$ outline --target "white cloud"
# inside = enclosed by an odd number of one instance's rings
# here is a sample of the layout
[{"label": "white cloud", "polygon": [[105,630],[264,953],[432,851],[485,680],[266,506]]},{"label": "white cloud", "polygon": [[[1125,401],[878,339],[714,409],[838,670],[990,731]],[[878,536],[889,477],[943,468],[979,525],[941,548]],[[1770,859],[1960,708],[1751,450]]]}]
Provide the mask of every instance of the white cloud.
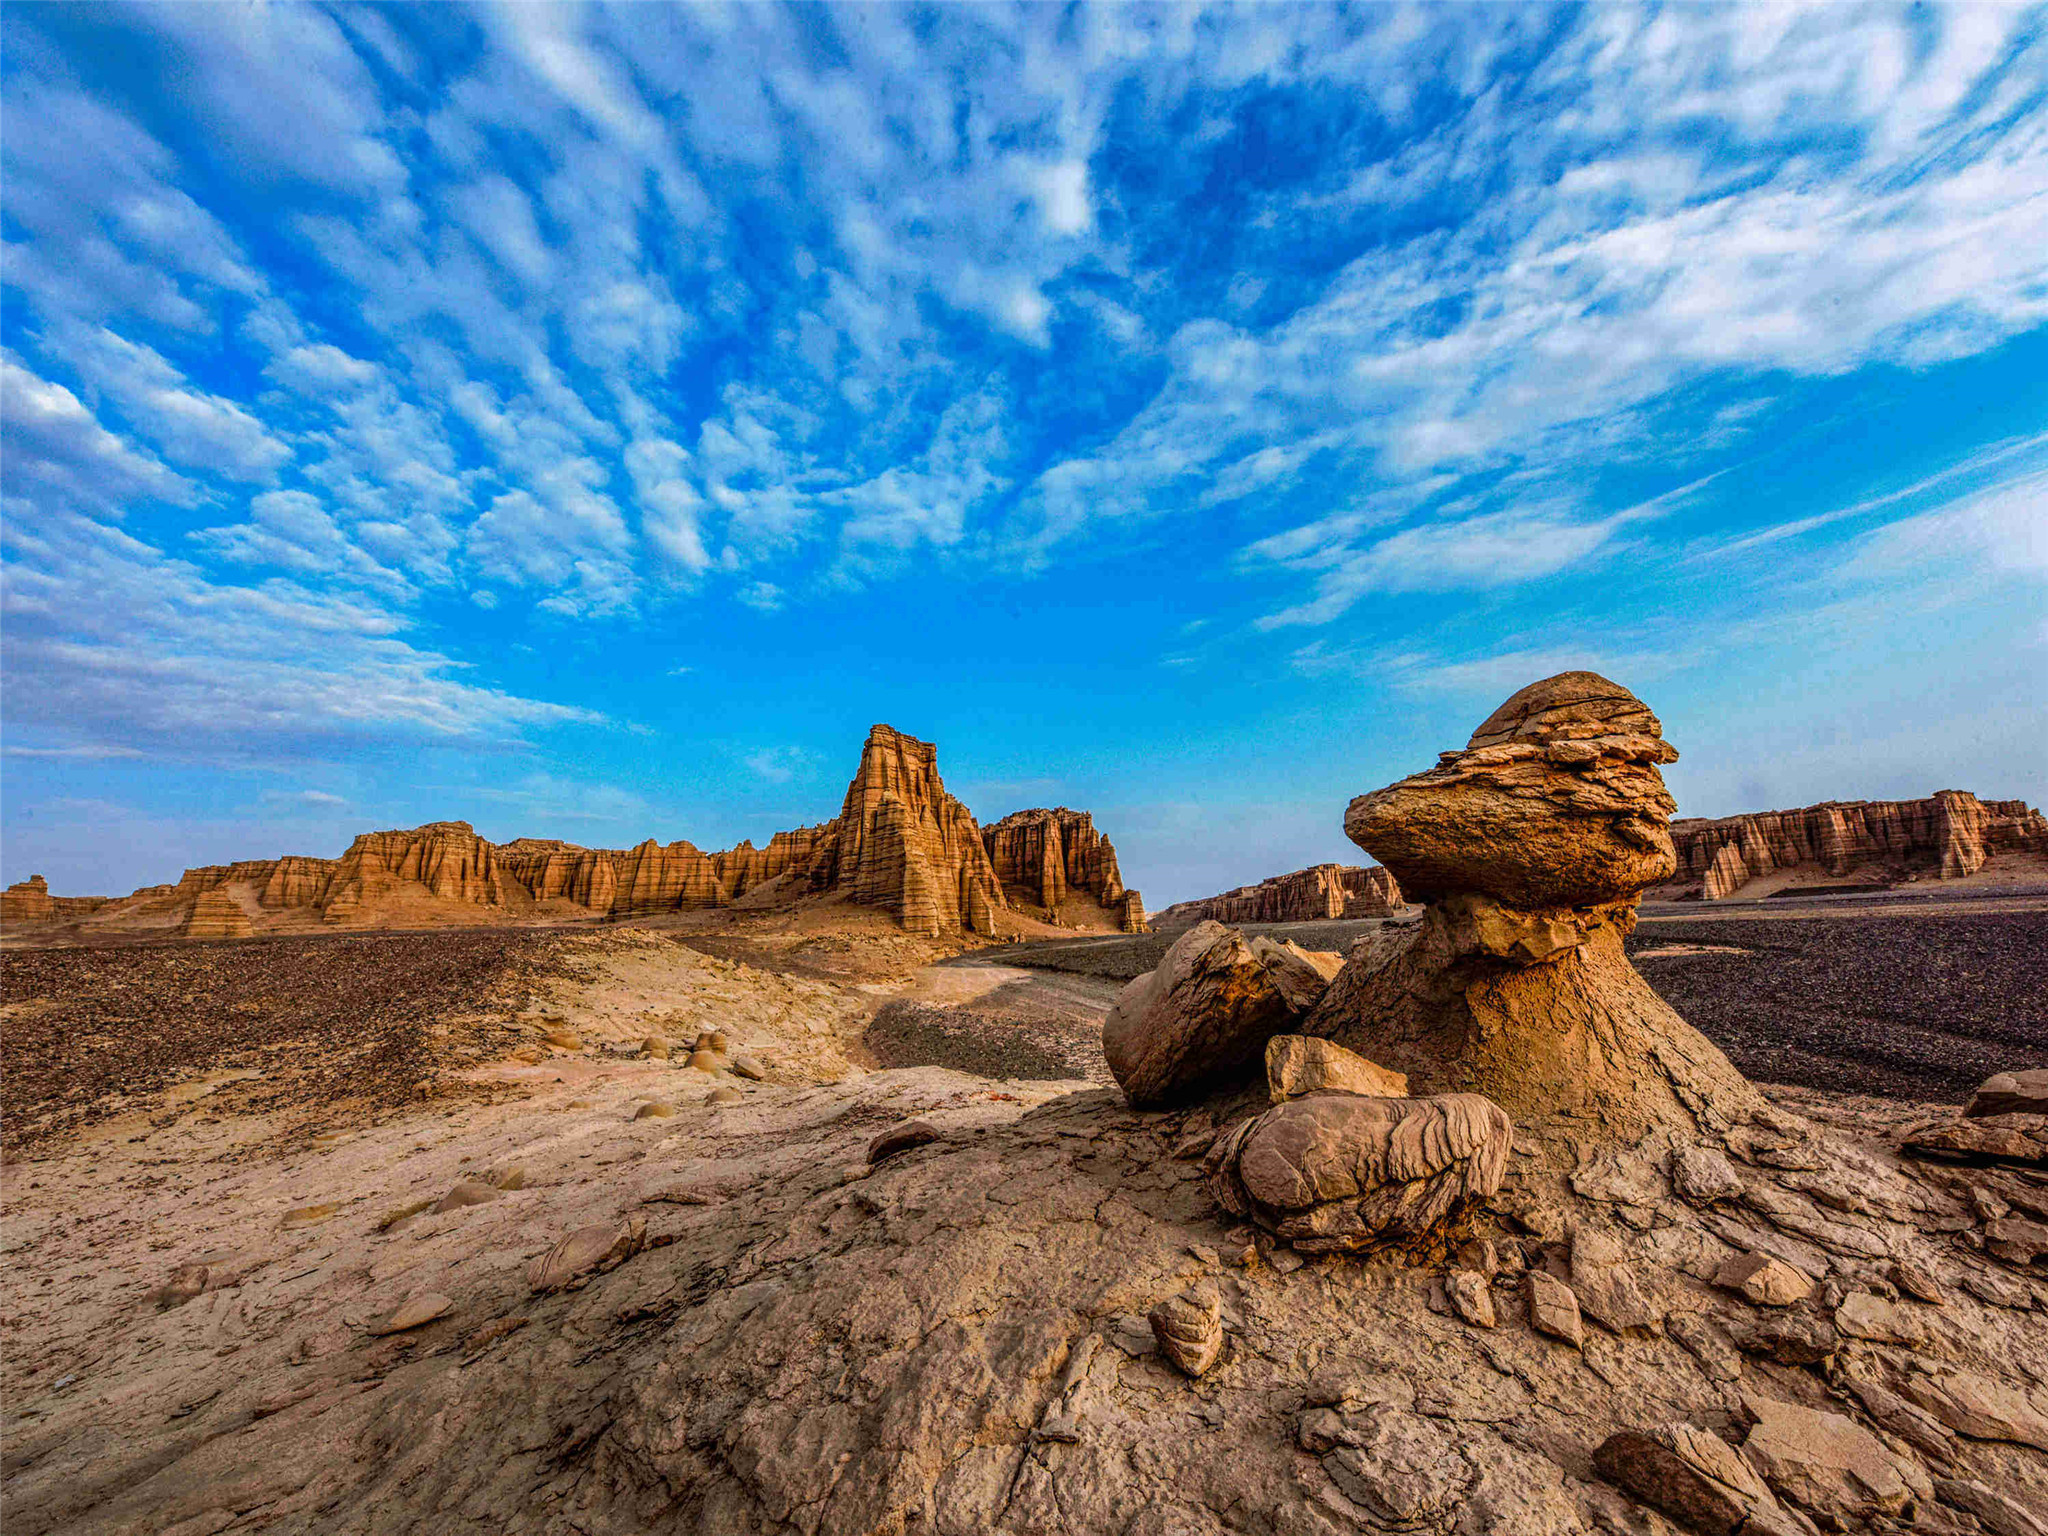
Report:
[{"label": "white cloud", "polygon": [[38,377],[11,354],[0,351],[0,429],[4,429],[9,498],[34,493],[59,505],[82,507],[117,518],[132,499],[143,496],[186,505],[197,499],[196,487],[104,428],[70,390]]},{"label": "white cloud", "polygon": [[66,337],[65,355],[99,391],[116,402],[132,430],[153,442],[170,460],[186,468],[220,474],[241,481],[269,482],[291,457],[291,448],[271,434],[258,418],[234,402],[195,388],[162,354],[103,328]]},{"label": "white cloud", "polygon": [[762,613],[775,613],[783,607],[785,595],[781,588],[772,583],[758,581],[741,588],[736,595],[740,602]]}]

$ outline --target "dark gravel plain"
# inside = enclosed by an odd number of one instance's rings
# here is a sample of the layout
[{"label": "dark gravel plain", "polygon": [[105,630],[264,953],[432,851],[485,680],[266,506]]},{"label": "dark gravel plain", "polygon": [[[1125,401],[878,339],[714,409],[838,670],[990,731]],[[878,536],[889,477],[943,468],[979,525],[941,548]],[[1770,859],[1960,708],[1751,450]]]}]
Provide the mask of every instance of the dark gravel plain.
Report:
[{"label": "dark gravel plain", "polygon": [[1948,915],[1929,914],[1643,922],[1629,942],[1631,953],[1677,945],[1715,945],[1743,951],[1645,958],[1637,966],[1676,1010],[1715,1041],[1751,1079],[1896,1098],[1958,1102],[1996,1071],[2048,1066],[2048,913],[2021,911]]},{"label": "dark gravel plain", "polygon": [[302,1106],[325,1113],[373,1111],[457,1091],[435,1081],[442,1068],[503,1044],[512,1031],[509,1019],[538,978],[564,969],[561,940],[547,933],[498,930],[317,936],[153,945],[54,948],[0,952],[0,1110],[9,1154],[134,1105],[109,1104],[108,1095],[134,1097],[215,1070],[256,1070],[263,1075],[234,1085],[236,1107],[261,1111]]}]

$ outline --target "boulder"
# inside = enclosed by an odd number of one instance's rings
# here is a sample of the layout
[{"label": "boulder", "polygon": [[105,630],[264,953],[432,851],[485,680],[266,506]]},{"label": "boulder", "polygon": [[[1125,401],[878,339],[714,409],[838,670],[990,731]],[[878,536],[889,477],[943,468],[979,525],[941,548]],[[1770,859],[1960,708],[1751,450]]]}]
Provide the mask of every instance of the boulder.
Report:
[{"label": "boulder", "polygon": [[1445,1292],[1452,1308],[1462,1320],[1473,1326],[1491,1329],[1497,1327],[1497,1317],[1490,1286],[1485,1275],[1473,1270],[1453,1269],[1445,1277]]},{"label": "boulder", "polygon": [[1997,1073],[1980,1085],[1963,1111],[1964,1117],[1975,1118],[2008,1114],[2048,1115],[2048,1068]]},{"label": "boulder", "polygon": [[870,1141],[866,1151],[866,1163],[873,1165],[906,1151],[938,1140],[941,1132],[925,1120],[911,1120],[893,1127],[879,1134]]},{"label": "boulder", "polygon": [[1412,1244],[1428,1236],[1463,1202],[1484,1199],[1499,1191],[1511,1150],[1513,1125],[1500,1107],[1477,1095],[1392,1099],[1328,1093],[1285,1102],[1232,1128],[1213,1145],[1204,1160],[1211,1191],[1229,1213],[1248,1218],[1301,1252],[1362,1251],[1390,1244]]},{"label": "boulder", "polygon": [[1126,985],[1103,1023],[1103,1047],[1110,1068],[1133,1108],[1155,1108],[1191,1102],[1218,1085],[1249,1076],[1272,1036],[1288,1031],[1319,999],[1341,961],[1262,938],[1254,939],[1207,921],[1189,930],[1170,947],[1158,968]]},{"label": "boulder", "polygon": [[1181,1373],[1196,1379],[1206,1373],[1219,1359],[1224,1341],[1220,1300],[1213,1294],[1188,1293],[1168,1299],[1152,1310],[1148,1319],[1161,1352]]},{"label": "boulder", "polygon": [[1546,1272],[1531,1269],[1528,1278],[1528,1306],[1531,1326],[1537,1331],[1562,1340],[1576,1348],[1583,1347],[1585,1335],[1578,1299],[1569,1286]]},{"label": "boulder", "polygon": [[1272,1102],[1277,1103],[1316,1092],[1335,1091],[1378,1097],[1401,1098],[1409,1096],[1406,1076],[1389,1071],[1328,1040],[1302,1035],[1276,1035],[1267,1042],[1265,1054],[1266,1077]]},{"label": "boulder", "polygon": [[1610,1436],[1594,1453],[1594,1467],[1600,1476],[1703,1536],[1753,1536],[1755,1527],[1745,1524],[1761,1511],[1782,1515],[1782,1508],[1758,1473],[1721,1439],[1709,1431],[1687,1423],[1673,1423],[1649,1431],[1625,1430]]},{"label": "boulder", "polygon": [[1918,1156],[1973,1161],[1999,1161],[2048,1168],[2048,1114],[2014,1112],[1953,1119],[1915,1127],[1902,1138],[1902,1150]]},{"label": "boulder", "polygon": [[2020,1389],[1962,1369],[1944,1368],[1904,1373],[1898,1384],[1902,1395],[1955,1432],[1971,1439],[2012,1442],[2048,1452],[2048,1416],[2030,1394]]},{"label": "boulder", "polygon": [[1760,1397],[1746,1397],[1745,1408],[1754,1421],[1742,1446],[1743,1454],[1780,1496],[1836,1527],[1857,1527],[1880,1517],[1901,1515],[1917,1500],[1932,1500],[1933,1488],[1924,1468],[1908,1453],[1893,1449],[1868,1430],[1842,1415]]},{"label": "boulder", "polygon": [[640,1252],[646,1245],[646,1219],[635,1215],[622,1225],[594,1224],[575,1229],[529,1266],[528,1280],[535,1294],[566,1289],[592,1275],[608,1271]]}]

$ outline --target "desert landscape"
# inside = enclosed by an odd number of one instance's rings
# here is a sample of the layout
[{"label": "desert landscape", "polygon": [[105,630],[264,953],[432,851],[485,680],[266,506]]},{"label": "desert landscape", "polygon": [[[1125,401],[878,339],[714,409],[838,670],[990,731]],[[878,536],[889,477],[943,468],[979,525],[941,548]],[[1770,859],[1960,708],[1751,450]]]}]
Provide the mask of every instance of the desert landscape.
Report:
[{"label": "desert landscape", "polygon": [[[1020,811],[984,828],[942,787],[932,746],[877,726],[835,821],[722,854],[487,843],[459,824],[361,836],[341,859],[238,863],[94,905],[11,889],[4,968],[7,1519],[21,1532],[494,1530],[1732,1533],[1888,1530],[2035,1536],[2048,1489],[2048,911],[2037,813],[1967,795],[1674,826],[1657,767],[1675,757],[1651,711],[1603,677],[1570,672],[1521,690],[1436,767],[1352,802],[1345,828],[1378,865],[1317,867],[1144,917],[1107,840],[1080,811]],[[1760,843],[1803,896],[1689,884]]]}]

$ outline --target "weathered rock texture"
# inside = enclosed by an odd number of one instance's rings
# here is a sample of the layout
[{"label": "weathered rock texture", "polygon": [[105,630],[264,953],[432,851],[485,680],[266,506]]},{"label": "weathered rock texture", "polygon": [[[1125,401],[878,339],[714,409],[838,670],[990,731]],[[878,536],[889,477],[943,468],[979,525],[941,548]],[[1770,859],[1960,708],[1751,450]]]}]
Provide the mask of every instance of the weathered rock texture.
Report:
[{"label": "weathered rock texture", "polygon": [[252,931],[247,913],[224,885],[206,891],[197,898],[182,930],[187,938],[247,937]]},{"label": "weathered rock texture", "polygon": [[1262,937],[1249,940],[1234,930],[1209,921],[1188,930],[1172,945],[1156,969],[1131,981],[1119,995],[1103,1025],[1103,1049],[1113,1075],[1134,1107],[1153,1107],[1191,1101],[1212,1088],[1249,1076],[1273,1036],[1288,1032],[1322,995],[1337,967],[1337,956],[1315,954]]},{"label": "weathered rock texture", "polygon": [[[597,850],[546,838],[494,844],[461,821],[361,834],[338,860],[296,856],[187,869],[174,887],[149,887],[126,898],[52,898],[41,875],[10,887],[0,901],[0,921],[26,925],[60,924],[110,910],[149,915],[160,925],[204,936],[234,908],[247,931],[248,909],[225,888],[244,887],[262,914],[301,914],[339,927],[412,922],[431,901],[433,921],[485,923],[524,916],[631,918],[827,896],[887,910],[914,933],[995,932],[996,914],[1018,905],[1058,922],[1075,920],[1074,901],[1086,900],[1082,924],[1145,932],[1143,899],[1123,886],[1114,848],[1086,813],[1063,808],[1017,812],[983,833],[968,809],[943,788],[932,745],[878,724],[871,730],[838,819],[708,854],[686,840]],[[198,929],[190,928],[200,901],[209,903]]]},{"label": "weathered rock texture", "polygon": [[1908,801],[1830,802],[1795,810],[1762,812],[1725,818],[1679,820],[1670,827],[1681,881],[1696,885],[1703,899],[1714,900],[1734,893],[1748,882],[1782,869],[1815,865],[1838,877],[1864,864],[1879,863],[1894,878],[1910,873],[1931,873],[1942,880],[1976,874],[1998,851],[2048,853],[2048,818],[2019,800],[1982,801],[1968,791],[1943,790],[1928,798]]},{"label": "weathered rock texture", "polygon": [[1657,767],[1676,758],[1655,716],[1626,690],[1596,674],[1576,672],[1544,680],[1518,692],[1479,728],[1464,751],[1443,754],[1438,766],[1351,802],[1346,831],[1391,871],[1405,893],[1430,903],[1420,923],[1382,928],[1361,940],[1301,1031],[1331,1038],[1408,1077],[1418,1093],[1478,1092],[1497,1100],[1520,1122],[1589,1139],[1635,1139],[1654,1127],[1694,1134],[1749,1108],[1754,1092],[1718,1049],[1683,1022],[1637,974],[1622,952],[1640,890],[1670,877],[1676,861],[1666,826],[1672,805]]},{"label": "weathered rock texture", "polygon": [[1072,895],[1083,895],[1116,917],[1124,931],[1146,932],[1145,914],[1138,893],[1124,887],[1113,845],[1094,826],[1089,813],[1059,807],[1021,810],[982,830],[982,839],[1008,902],[1022,908],[1041,908],[1051,922],[1056,920]]},{"label": "weathered rock texture", "polygon": [[1320,864],[1206,898],[1174,904],[1154,916],[1154,926],[1166,930],[1207,920],[1232,924],[1300,922],[1377,917],[1400,908],[1403,896],[1393,876],[1385,868],[1332,865]]}]

